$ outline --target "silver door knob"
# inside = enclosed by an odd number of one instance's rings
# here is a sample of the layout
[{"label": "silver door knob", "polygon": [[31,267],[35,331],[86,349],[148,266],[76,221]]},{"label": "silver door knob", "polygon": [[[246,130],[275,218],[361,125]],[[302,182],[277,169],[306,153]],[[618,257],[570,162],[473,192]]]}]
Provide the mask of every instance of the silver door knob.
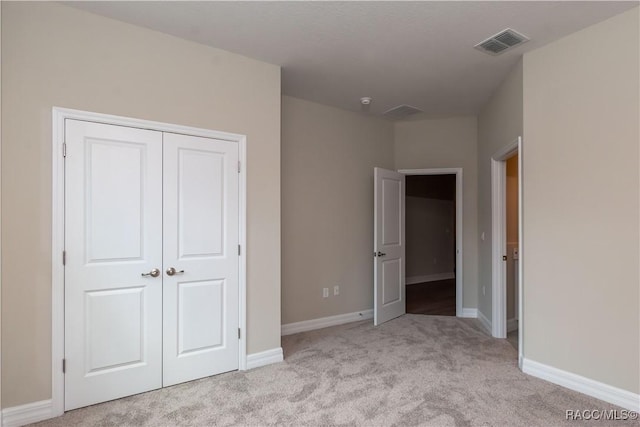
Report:
[{"label": "silver door knob", "polygon": [[184,270],[179,270],[179,271],[174,268],[175,267],[171,267],[166,270],[166,274],[169,276],[173,276],[175,274],[180,274],[184,273]]},{"label": "silver door knob", "polygon": [[157,277],[160,275],[160,271],[158,268],[154,268],[148,273],[142,273],[141,275],[142,277],[146,277],[150,276],[153,277]]}]

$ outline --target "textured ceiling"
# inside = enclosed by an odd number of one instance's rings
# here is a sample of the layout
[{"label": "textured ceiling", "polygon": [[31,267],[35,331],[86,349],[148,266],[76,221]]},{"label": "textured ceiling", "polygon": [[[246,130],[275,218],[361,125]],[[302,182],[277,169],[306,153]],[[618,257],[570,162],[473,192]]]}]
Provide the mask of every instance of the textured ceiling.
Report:
[{"label": "textured ceiling", "polygon": [[[283,94],[355,111],[361,110],[359,99],[365,95],[374,98],[369,113],[377,114],[400,104],[410,104],[430,114],[455,114],[476,113],[487,101],[495,89],[524,52],[531,50],[638,5],[638,1],[624,2],[603,1],[596,2],[561,1],[553,2],[503,1],[481,2],[126,2],[91,2],[66,2],[70,6],[283,66]],[[499,56],[490,56],[472,48],[476,44],[509,26],[529,37],[530,41]]]}]

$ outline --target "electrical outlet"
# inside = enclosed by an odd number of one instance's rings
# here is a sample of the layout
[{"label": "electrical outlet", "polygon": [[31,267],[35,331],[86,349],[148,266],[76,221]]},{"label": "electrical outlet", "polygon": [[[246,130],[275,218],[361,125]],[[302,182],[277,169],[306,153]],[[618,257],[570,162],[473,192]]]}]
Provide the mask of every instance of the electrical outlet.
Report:
[{"label": "electrical outlet", "polygon": [[437,258],[434,257],[433,260],[433,264],[436,265],[437,263]]},{"label": "electrical outlet", "polygon": [[329,294],[329,289],[327,288],[323,288],[323,298],[328,298]]},{"label": "electrical outlet", "polygon": [[333,290],[333,294],[334,296],[338,296],[340,293],[339,285],[335,285],[337,286],[334,286]]},{"label": "electrical outlet", "polygon": [[482,292],[483,296],[486,295],[486,289],[484,285],[482,288]]}]

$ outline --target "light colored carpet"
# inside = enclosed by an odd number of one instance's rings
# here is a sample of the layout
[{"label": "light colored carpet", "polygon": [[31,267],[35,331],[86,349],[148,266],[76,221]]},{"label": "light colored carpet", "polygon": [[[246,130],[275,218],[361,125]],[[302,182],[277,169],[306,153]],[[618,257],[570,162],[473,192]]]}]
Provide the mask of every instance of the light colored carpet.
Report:
[{"label": "light colored carpet", "polygon": [[[375,328],[370,320],[284,337],[285,362],[244,372],[233,372],[69,412],[61,417],[40,423],[39,426],[95,426],[252,425],[281,425],[446,426],[544,426],[611,425],[611,421],[603,422],[565,421],[565,410],[621,409],[521,373],[516,366],[517,353],[506,340],[493,339],[482,330],[476,320],[442,316],[406,315]],[[616,426],[640,424],[617,421]]]}]

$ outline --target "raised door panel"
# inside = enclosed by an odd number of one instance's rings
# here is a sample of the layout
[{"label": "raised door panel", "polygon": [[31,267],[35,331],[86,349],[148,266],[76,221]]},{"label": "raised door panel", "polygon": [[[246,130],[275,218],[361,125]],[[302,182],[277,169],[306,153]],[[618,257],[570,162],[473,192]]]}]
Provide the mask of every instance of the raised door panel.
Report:
[{"label": "raised door panel", "polygon": [[401,180],[386,178],[382,180],[382,198],[383,202],[382,209],[382,229],[381,246],[396,245],[400,245],[401,233],[401,224],[399,216],[401,212],[400,208],[401,204]]},{"label": "raised door panel", "polygon": [[[145,348],[145,301],[144,287],[132,287],[130,288],[85,292],[86,346],[85,364],[86,375],[97,374],[102,374],[109,370],[117,370],[126,369],[138,364],[142,364],[146,361]],[[118,316],[113,315],[118,312]]]},{"label": "raised door panel", "polygon": [[86,211],[87,231],[86,236],[87,262],[133,261],[144,259],[143,225],[145,170],[145,145],[128,142],[99,140],[88,139],[86,146],[86,182],[85,189],[87,198]]},{"label": "raised door panel", "polygon": [[[224,305],[225,289],[225,280],[209,280],[207,281],[187,282],[178,284],[178,355],[180,356],[195,352],[211,350],[225,345],[225,309]],[[206,328],[200,326],[204,324]]]},{"label": "raised door panel", "polygon": [[[178,151],[178,220],[178,258],[182,260],[194,257],[212,257],[224,255],[226,226],[225,221],[225,157],[224,153],[185,149],[181,147]],[[210,183],[205,192],[202,191],[201,183]]]},{"label": "raised door panel", "polygon": [[401,288],[402,283],[401,276],[401,259],[394,259],[387,261],[382,260],[382,281],[383,285],[382,292],[382,305],[386,306],[400,301],[402,293]]}]

